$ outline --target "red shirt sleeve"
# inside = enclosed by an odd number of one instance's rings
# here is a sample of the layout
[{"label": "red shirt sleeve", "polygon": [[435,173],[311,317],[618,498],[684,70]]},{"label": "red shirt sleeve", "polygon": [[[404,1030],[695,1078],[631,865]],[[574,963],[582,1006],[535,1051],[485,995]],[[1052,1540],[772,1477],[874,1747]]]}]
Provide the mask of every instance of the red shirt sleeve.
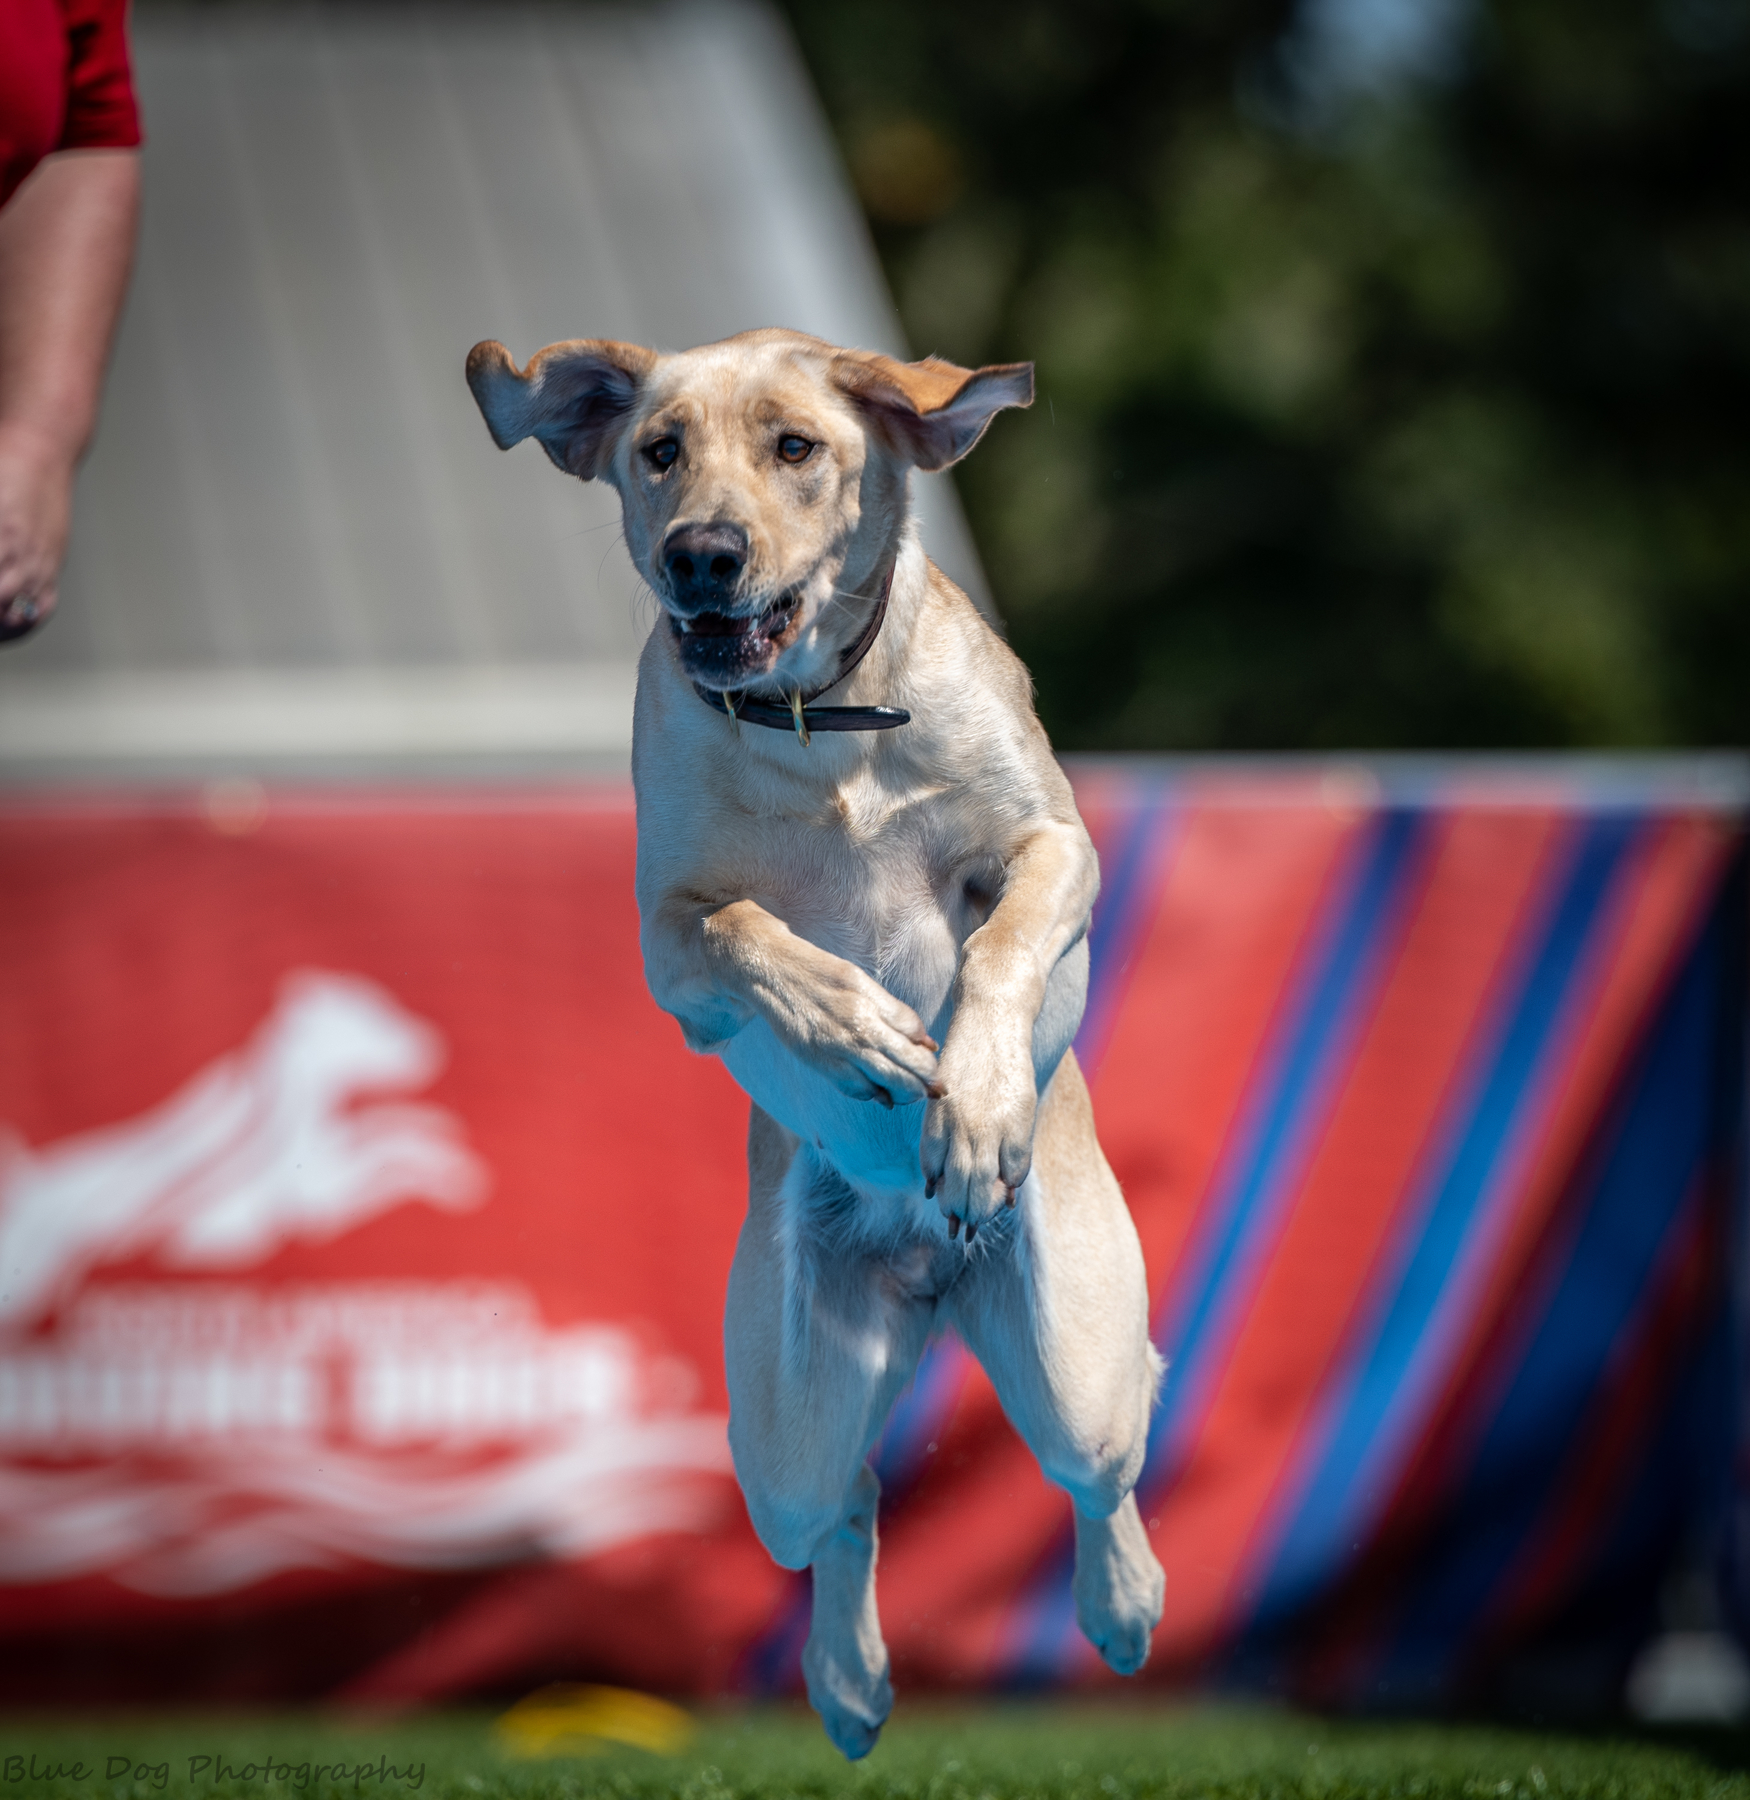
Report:
[{"label": "red shirt sleeve", "polygon": [[57,0],[0,0],[0,205],[6,201],[44,155],[54,148],[65,123],[66,36]]},{"label": "red shirt sleeve", "polygon": [[57,148],[124,148],[140,145],[141,134],[132,80],[126,25],[127,0],[60,0],[68,40],[67,103],[63,130]]},{"label": "red shirt sleeve", "polygon": [[0,0],[0,206],[4,204],[44,156],[63,148],[132,147],[142,141],[131,80],[126,28],[126,0]]}]

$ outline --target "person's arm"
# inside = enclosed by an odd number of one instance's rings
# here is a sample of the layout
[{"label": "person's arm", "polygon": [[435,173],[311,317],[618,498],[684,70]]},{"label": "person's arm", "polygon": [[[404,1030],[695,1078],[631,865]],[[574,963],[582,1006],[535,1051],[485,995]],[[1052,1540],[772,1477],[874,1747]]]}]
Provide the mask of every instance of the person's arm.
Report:
[{"label": "person's arm", "polygon": [[46,157],[0,213],[0,637],[17,635],[51,610],[68,533],[73,473],[93,431],[105,367],[133,257],[140,193],[139,152],[129,149],[72,149]]}]

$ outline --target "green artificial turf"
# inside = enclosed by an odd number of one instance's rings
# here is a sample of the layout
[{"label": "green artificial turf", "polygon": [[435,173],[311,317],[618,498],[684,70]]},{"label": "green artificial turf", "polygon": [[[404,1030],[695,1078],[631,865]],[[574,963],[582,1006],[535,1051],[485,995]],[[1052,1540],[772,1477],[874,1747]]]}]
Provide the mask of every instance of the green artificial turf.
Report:
[{"label": "green artificial turf", "polygon": [[827,1800],[1289,1800],[1376,1796],[1407,1800],[1750,1800],[1750,1738],[1729,1733],[1574,1735],[1480,1727],[1338,1722],[1263,1710],[1046,1702],[946,1706],[905,1702],[875,1752],[859,1766],[842,1762],[801,1707],[705,1713],[688,1748],[672,1757],[616,1748],[586,1757],[521,1760],[504,1749],[490,1715],[457,1712],[380,1721],[304,1714],[183,1718],[154,1715],[0,1721],[0,1798],[139,1800],[334,1800],[413,1793],[449,1800]]}]

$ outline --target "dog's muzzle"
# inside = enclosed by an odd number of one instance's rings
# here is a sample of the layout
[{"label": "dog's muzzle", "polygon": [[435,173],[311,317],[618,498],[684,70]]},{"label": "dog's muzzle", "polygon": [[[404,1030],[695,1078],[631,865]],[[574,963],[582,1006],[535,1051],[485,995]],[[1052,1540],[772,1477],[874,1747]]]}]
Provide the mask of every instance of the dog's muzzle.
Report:
[{"label": "dog's muzzle", "polygon": [[789,641],[801,598],[793,589],[757,612],[738,612],[708,608],[687,613],[669,603],[669,624],[679,648],[682,665],[689,677],[710,687],[726,690],[739,688],[767,673]]},{"label": "dog's muzzle", "polygon": [[764,604],[741,591],[750,553],[748,534],[739,524],[715,522],[678,525],[664,539],[661,556],[666,608],[686,672],[693,679],[718,689],[734,689],[767,673],[785,645],[801,596],[793,589]]}]

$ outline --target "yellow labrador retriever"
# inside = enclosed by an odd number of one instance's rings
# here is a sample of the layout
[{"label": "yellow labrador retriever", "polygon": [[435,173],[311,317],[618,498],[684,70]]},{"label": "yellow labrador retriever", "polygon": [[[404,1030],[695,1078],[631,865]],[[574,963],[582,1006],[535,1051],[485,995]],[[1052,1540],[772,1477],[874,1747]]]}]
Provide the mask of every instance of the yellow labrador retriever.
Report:
[{"label": "yellow labrador retriever", "polygon": [[1133,1500],[1157,1378],[1139,1241],[1100,1146],[1072,1043],[1085,1000],[1096,856],[1032,705],[1028,672],[922,550],[909,515],[909,471],[941,469],[971,450],[997,410],[1032,402],[1030,364],[967,370],[933,359],[911,364],[769,329],[675,355],[596,339],[551,345],[521,371],[495,340],[472,350],[467,380],[500,448],[533,435],[561,470],[617,489],[630,554],[662,606],[639,667],[633,748],[643,955],[650,989],[696,1050],[718,1053],[751,1099],[748,1213],[728,1285],[726,1347],[734,1462],[756,1531],[779,1564],[812,1570],[813,1619],[803,1661],[810,1697],[837,1747],[853,1758],[871,1749],[893,1701],[874,1597],[878,1485],[866,1457],[932,1333],[952,1327],[987,1369],[1009,1418],[1074,1505],[1078,1622],[1112,1668],[1130,1674],[1144,1663],[1165,1587]]}]

